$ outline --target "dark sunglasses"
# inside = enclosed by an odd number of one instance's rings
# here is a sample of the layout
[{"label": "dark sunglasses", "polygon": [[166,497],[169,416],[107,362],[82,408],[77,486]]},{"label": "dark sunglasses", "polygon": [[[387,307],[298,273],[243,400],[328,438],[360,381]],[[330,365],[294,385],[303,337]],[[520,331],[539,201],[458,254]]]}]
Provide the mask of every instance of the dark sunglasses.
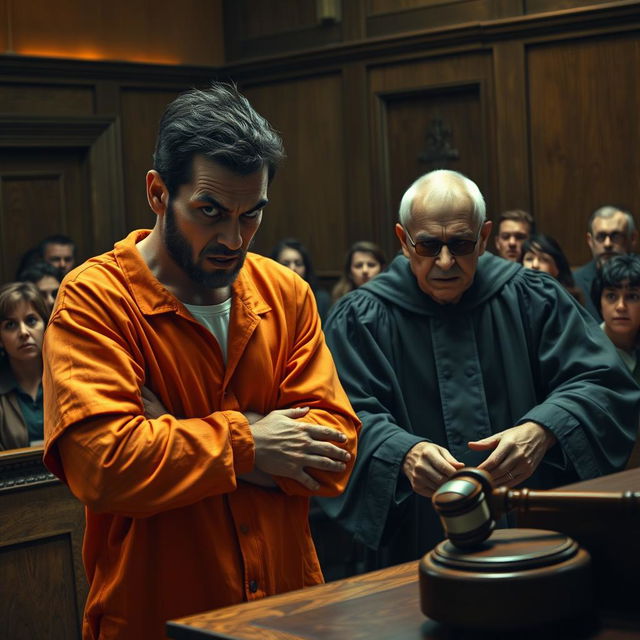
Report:
[{"label": "dark sunglasses", "polygon": [[471,254],[474,250],[477,244],[481,230],[478,231],[478,235],[475,240],[461,239],[455,238],[447,243],[437,239],[433,239],[416,242],[414,242],[406,227],[404,229],[409,242],[419,256],[426,257],[435,257],[439,255],[443,246],[447,246],[450,253],[454,256],[462,256]]}]

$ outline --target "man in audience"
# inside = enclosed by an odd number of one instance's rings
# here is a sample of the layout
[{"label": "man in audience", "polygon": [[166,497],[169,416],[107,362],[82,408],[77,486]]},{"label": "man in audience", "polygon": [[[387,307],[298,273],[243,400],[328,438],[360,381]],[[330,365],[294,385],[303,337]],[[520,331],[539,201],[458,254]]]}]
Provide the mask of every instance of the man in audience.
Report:
[{"label": "man in audience", "polygon": [[503,258],[515,262],[520,262],[522,257],[522,249],[524,241],[527,240],[534,230],[534,224],[532,216],[528,212],[521,210],[511,210],[503,213],[498,220],[498,229],[495,238],[495,245],[498,255]]},{"label": "man in audience", "polygon": [[598,269],[607,261],[614,256],[630,253],[634,250],[637,239],[637,234],[633,217],[630,212],[618,207],[607,205],[595,210],[589,220],[586,238],[593,257],[591,261],[574,272],[574,279],[577,286],[581,288],[584,294],[586,308],[596,320],[601,321],[602,317],[591,297],[591,288]]},{"label": "man in audience", "polygon": [[49,314],[52,311],[60,285],[61,277],[59,270],[54,267],[50,263],[40,261],[32,264],[24,269],[18,276],[19,281],[34,283],[44,300]]},{"label": "man in audience", "polygon": [[73,241],[66,235],[57,234],[45,238],[41,243],[41,255],[44,261],[47,262],[59,270],[62,276],[66,275],[73,267],[75,263],[75,256],[74,258],[75,247]]},{"label": "man in audience", "polygon": [[396,233],[403,250],[386,271],[337,303],[324,328],[342,383],[362,423],[357,461],[347,491],[338,499],[321,501],[326,512],[355,534],[356,539],[378,552],[378,565],[390,565],[420,557],[443,536],[429,499],[440,484],[465,464],[489,471],[498,485],[546,488],[621,470],[630,454],[640,403],[640,391],[601,330],[556,280],[541,272],[520,267],[485,252],[492,223],[485,221],[485,202],[476,184],[453,171],[436,171],[419,178],[403,196]]},{"label": "man in audience", "polygon": [[65,283],[46,335],[45,379],[46,463],[87,506],[84,559],[90,583],[83,637],[130,639],[162,637],[165,620],[319,583],[323,578],[307,524],[309,495],[335,496],[344,489],[353,463],[358,422],[341,387],[323,336],[311,289],[289,269],[247,251],[261,223],[269,182],[283,153],[280,137],[234,88],[216,84],[208,91],[188,91],[169,105],[161,121],[152,169],[146,178],[147,200],[157,217],[153,231],[134,231],[108,253],[90,260]]}]

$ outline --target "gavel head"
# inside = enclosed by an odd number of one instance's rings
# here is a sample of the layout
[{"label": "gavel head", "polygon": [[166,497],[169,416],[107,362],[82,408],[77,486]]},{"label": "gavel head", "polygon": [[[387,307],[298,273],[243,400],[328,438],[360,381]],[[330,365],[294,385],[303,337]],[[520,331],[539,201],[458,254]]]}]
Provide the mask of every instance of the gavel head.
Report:
[{"label": "gavel head", "polygon": [[490,474],[482,470],[469,467],[458,471],[439,487],[432,497],[432,503],[441,520],[446,535],[454,546],[464,549],[476,547],[489,537],[495,526],[495,521],[491,512],[487,497],[493,490],[494,486]]}]

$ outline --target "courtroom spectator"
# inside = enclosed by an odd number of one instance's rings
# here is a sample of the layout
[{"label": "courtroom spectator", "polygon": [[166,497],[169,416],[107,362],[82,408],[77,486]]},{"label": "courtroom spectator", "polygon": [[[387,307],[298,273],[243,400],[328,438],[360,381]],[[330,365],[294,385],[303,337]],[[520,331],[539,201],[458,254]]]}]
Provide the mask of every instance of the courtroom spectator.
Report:
[{"label": "courtroom spectator", "polygon": [[560,282],[580,303],[584,305],[584,298],[581,290],[576,287],[568,261],[557,241],[550,236],[539,233],[531,236],[524,242],[522,263],[525,268],[529,268],[547,273]]},{"label": "courtroom spectator", "polygon": [[583,292],[585,300],[585,307],[599,323],[602,319],[601,314],[591,297],[591,288],[597,272],[605,262],[615,256],[627,254],[634,251],[638,235],[633,217],[629,211],[616,206],[607,205],[594,210],[588,222],[588,228],[586,236],[587,242],[592,254],[592,260],[575,271],[574,278],[576,284]]},{"label": "courtroom spectator", "polygon": [[42,241],[40,245],[40,249],[43,260],[61,271],[62,276],[66,275],[73,267],[75,263],[75,246],[73,240],[65,235],[57,234],[49,236]]},{"label": "courtroom spectator", "polygon": [[19,281],[34,283],[44,300],[50,313],[53,308],[61,280],[60,271],[47,262],[37,262],[25,268],[18,276]]},{"label": "courtroom spectator", "polygon": [[339,382],[322,330],[310,286],[289,270],[249,251],[268,202],[269,184],[284,153],[280,137],[234,86],[214,82],[209,89],[184,92],[169,104],[161,118],[152,167],[146,174],[146,198],[155,217],[154,229],[133,231],[106,253],[91,259],[64,280],[45,338],[45,463],[87,507],[83,555],[90,583],[83,624],[84,638],[153,639],[164,637],[165,621],[320,583],[324,581],[308,526],[309,497],[338,495],[346,486],[355,455],[358,421]]},{"label": "courtroom spectator", "polygon": [[0,449],[11,449],[41,444],[43,440],[43,400],[41,379],[43,370],[42,353],[43,336],[49,312],[34,283],[14,282],[0,287],[0,344],[1,348],[0,367]]},{"label": "courtroom spectator", "polygon": [[524,241],[535,231],[533,218],[530,213],[519,209],[506,211],[498,217],[497,232],[494,241],[497,252],[499,256],[507,260],[515,262],[520,262],[522,257],[522,249]]},{"label": "courtroom spectator", "polygon": [[353,290],[361,286],[380,273],[386,266],[386,258],[378,245],[368,241],[358,241],[351,246],[346,256],[342,275],[332,290],[332,298],[334,302]]},{"label": "courtroom spectator", "polygon": [[640,409],[640,391],[603,332],[556,280],[485,252],[493,224],[485,218],[485,202],[476,184],[454,171],[434,171],[418,179],[403,195],[395,231],[403,249],[385,272],[336,303],[327,320],[324,332],[345,389],[362,423],[355,466],[346,493],[332,500],[321,500],[322,508],[377,554],[379,564],[390,565],[419,558],[442,538],[442,530],[429,499],[441,483],[466,464],[489,471],[497,484],[545,489],[622,470],[630,456]]},{"label": "courtroom spectator", "polygon": [[298,240],[294,238],[284,238],[271,250],[270,257],[274,260],[294,271],[308,283],[314,294],[319,315],[323,323],[331,304],[331,298],[328,292],[322,289],[318,285],[317,278],[313,267],[310,255],[306,247]]},{"label": "courtroom spectator", "polygon": [[640,384],[640,356],[639,352],[640,322],[640,255],[628,254],[614,257],[604,263],[597,272],[592,287],[592,301],[602,314],[603,320],[601,327],[617,349],[620,356],[631,372],[635,380]]}]

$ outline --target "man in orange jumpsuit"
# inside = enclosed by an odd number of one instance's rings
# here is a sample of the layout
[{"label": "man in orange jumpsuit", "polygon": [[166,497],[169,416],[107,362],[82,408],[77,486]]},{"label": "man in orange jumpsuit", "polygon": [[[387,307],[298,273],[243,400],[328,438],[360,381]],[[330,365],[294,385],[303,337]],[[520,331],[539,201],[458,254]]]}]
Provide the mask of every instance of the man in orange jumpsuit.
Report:
[{"label": "man in orange jumpsuit", "polygon": [[267,186],[283,153],[280,138],[233,88],[215,84],[209,91],[188,91],[168,106],[160,125],[154,160],[146,181],[148,201],[157,218],[153,231],[134,231],[110,252],[90,260],[67,276],[46,334],[44,383],[46,438],[45,462],[86,506],[86,529],[83,553],[90,586],[83,627],[83,638],[120,639],[163,638],[165,620],[322,582],[322,576],[308,526],[308,500],[311,495],[334,496],[344,490],[354,461],[358,422],[341,387],[323,337],[312,291],[298,275],[270,260],[247,252],[267,202]]}]

